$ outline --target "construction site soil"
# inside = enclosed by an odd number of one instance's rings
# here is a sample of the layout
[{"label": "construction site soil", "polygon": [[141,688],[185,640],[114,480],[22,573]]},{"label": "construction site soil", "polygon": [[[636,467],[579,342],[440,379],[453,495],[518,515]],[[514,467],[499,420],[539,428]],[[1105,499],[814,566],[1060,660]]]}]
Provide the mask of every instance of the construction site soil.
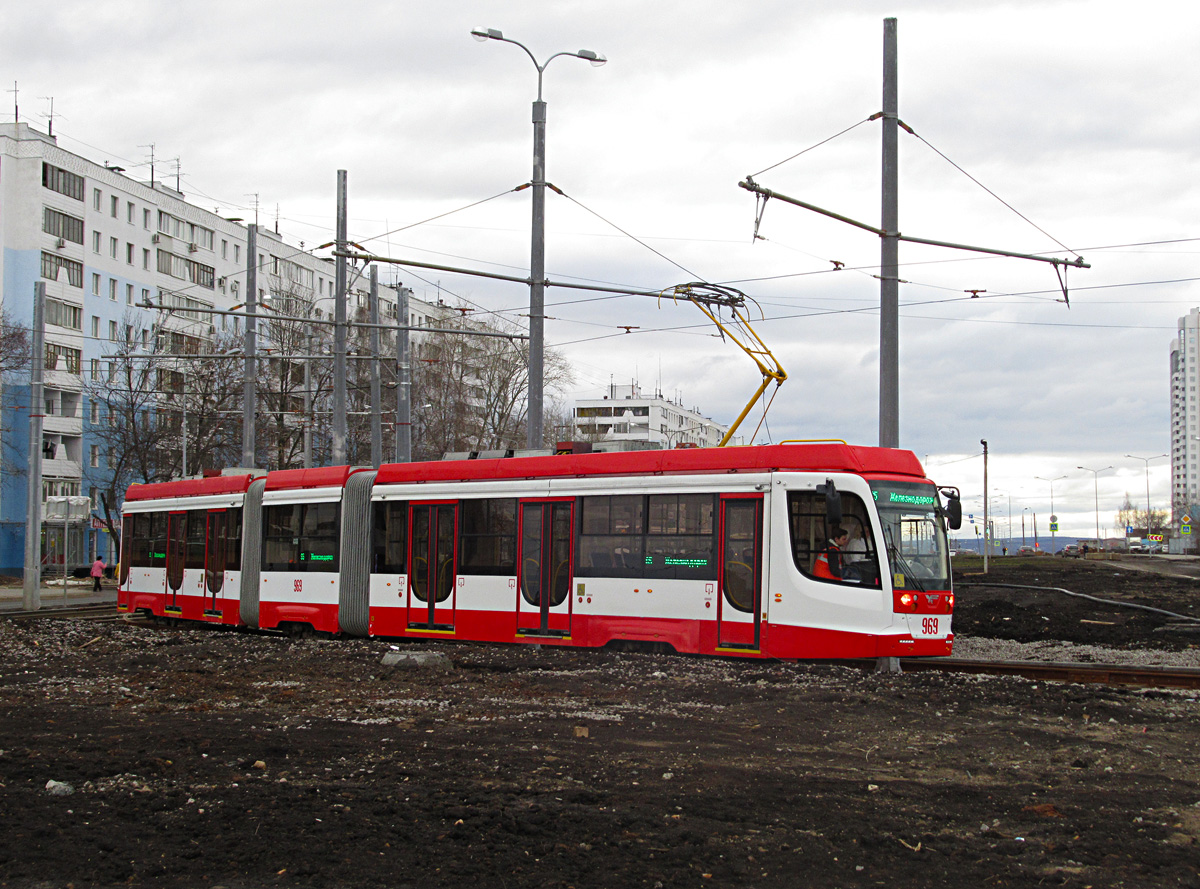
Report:
[{"label": "construction site soil", "polygon": [[[631,651],[286,637],[247,632],[74,621],[0,620],[0,887],[464,887],[790,887],[1200,886],[1200,713],[1196,693],[939,673],[876,674],[863,665],[719,659]],[[1057,587],[1189,615],[1200,612],[1200,581],[1121,565],[1044,557],[994,559],[986,577],[978,560],[961,562],[954,624],[959,640],[1065,641],[1131,651],[1189,651],[1200,642],[1178,619],[1042,590],[979,585],[999,583]],[[443,652],[446,663],[410,669],[381,664],[391,648]]]}]

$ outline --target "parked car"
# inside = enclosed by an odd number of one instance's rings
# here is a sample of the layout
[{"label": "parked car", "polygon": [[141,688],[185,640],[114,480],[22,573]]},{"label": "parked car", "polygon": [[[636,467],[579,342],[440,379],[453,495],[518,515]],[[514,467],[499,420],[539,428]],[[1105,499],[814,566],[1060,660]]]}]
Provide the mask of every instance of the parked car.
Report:
[{"label": "parked car", "polygon": [[1067,544],[1057,554],[1066,557],[1072,557],[1079,558],[1081,554],[1079,546],[1075,544]]},{"label": "parked car", "polygon": [[1033,546],[1024,545],[1018,548],[1018,554],[1023,556],[1034,555],[1038,552]]}]

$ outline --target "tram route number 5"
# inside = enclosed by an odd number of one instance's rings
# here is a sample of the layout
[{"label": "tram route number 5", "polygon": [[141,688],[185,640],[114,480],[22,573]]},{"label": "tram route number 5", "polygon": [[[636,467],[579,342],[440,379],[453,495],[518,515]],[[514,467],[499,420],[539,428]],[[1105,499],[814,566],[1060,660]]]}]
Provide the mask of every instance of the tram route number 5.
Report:
[{"label": "tram route number 5", "polygon": [[302,592],[302,579],[296,578],[298,579],[294,579],[294,592]]},{"label": "tram route number 5", "polygon": [[922,631],[924,635],[937,635],[939,628],[939,619],[936,617],[927,617],[922,619]]}]

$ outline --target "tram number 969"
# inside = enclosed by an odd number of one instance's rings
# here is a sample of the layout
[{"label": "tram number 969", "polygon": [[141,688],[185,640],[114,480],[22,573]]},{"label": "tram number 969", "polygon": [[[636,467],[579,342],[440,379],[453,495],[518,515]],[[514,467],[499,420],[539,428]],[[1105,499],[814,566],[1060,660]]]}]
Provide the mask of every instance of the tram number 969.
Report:
[{"label": "tram number 969", "polygon": [[935,636],[939,634],[939,617],[924,617],[921,622],[922,634],[929,636]]}]

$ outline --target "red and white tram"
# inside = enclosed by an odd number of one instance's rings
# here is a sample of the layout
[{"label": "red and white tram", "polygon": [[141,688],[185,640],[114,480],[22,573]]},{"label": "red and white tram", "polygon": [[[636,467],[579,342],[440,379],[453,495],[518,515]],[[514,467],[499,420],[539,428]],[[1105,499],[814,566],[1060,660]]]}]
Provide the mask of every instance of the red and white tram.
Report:
[{"label": "red and white tram", "polygon": [[[119,609],[176,618],[270,629],[299,628],[354,635],[600,646],[615,640],[659,641],[685,653],[807,659],[950,654],[953,603],[945,528],[961,521],[957,490],[936,488],[911,452],[831,442],[753,447],[545,456],[279,471],[257,476],[243,474],[130,487],[125,503]],[[837,527],[850,539],[834,556],[827,545]]]}]

